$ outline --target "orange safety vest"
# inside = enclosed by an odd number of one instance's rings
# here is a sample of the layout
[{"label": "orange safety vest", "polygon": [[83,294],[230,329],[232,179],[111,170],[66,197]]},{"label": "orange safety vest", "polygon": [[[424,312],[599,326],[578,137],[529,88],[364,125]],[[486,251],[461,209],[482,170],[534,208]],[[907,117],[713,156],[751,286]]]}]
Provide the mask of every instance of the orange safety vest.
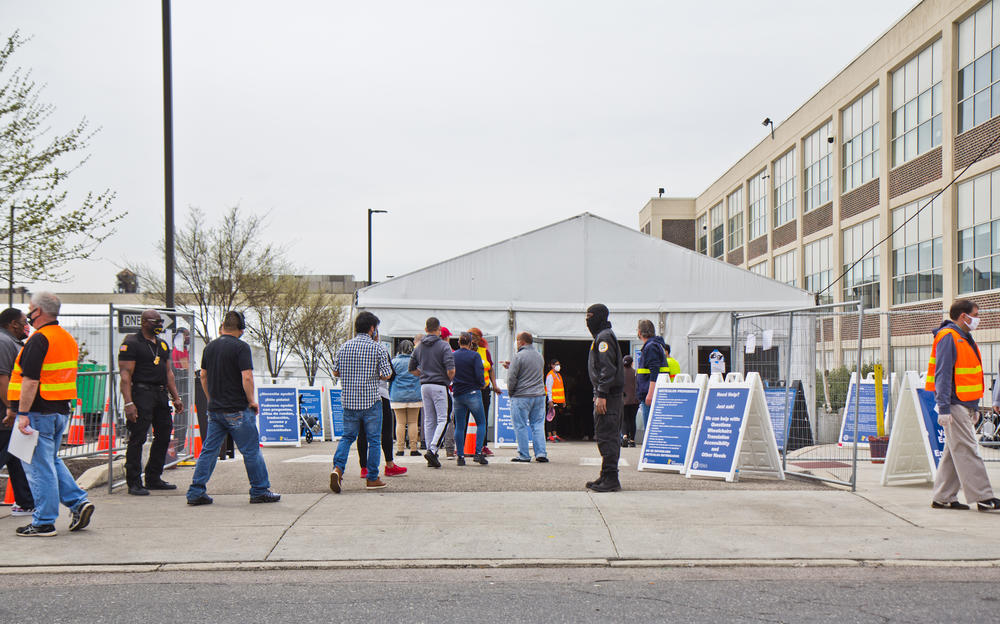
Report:
[{"label": "orange safety vest", "polygon": [[491,366],[488,359],[487,354],[487,349],[483,347],[477,347],[477,351],[481,357],[483,365],[484,371],[484,380],[486,386],[490,384],[490,375]]},{"label": "orange safety vest", "polygon": [[565,390],[561,374],[553,370],[550,370],[547,377],[551,377],[553,379],[552,388],[552,402],[555,404],[564,405],[566,401],[565,398]]},{"label": "orange safety vest", "polygon": [[984,391],[984,382],[981,358],[978,348],[973,346],[956,331],[950,328],[945,328],[935,336],[926,377],[925,390],[933,392],[935,388],[936,348],[942,338],[950,334],[953,338],[956,350],[956,359],[954,369],[954,387],[956,396],[962,401],[977,401],[983,397]]},{"label": "orange safety vest", "polygon": [[[39,383],[39,395],[46,400],[75,400],[77,396],[77,386],[76,382],[79,352],[77,343],[70,333],[59,325],[50,324],[36,331],[47,339],[49,346],[44,358]],[[8,401],[19,401],[22,383],[22,371],[20,364],[23,348],[16,358],[8,387]]]}]

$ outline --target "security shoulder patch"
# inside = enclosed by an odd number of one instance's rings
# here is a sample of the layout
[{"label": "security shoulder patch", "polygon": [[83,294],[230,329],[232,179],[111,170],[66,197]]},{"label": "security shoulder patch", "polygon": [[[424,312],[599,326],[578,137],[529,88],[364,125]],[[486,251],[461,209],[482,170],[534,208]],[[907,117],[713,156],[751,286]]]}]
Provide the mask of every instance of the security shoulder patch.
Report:
[{"label": "security shoulder patch", "polygon": [[163,351],[167,351],[168,350],[168,346],[166,342],[164,341],[160,341],[161,348]]},{"label": "security shoulder patch", "polygon": [[129,347],[128,346],[127,344],[122,344],[120,348],[120,351],[123,352],[127,352]]},{"label": "security shoulder patch", "polygon": [[603,353],[608,351],[609,347],[609,343],[607,342],[601,342],[598,347],[599,352]]}]

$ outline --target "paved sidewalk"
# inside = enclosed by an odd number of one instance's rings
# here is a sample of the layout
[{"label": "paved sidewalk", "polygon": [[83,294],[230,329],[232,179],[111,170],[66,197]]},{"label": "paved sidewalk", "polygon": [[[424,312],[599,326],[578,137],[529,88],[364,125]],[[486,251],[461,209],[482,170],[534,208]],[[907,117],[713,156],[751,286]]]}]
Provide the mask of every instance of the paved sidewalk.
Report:
[{"label": "paved sidewalk", "polygon": [[[95,490],[92,499],[98,507],[90,529],[68,533],[66,512],[57,524],[60,536],[50,539],[18,539],[12,531],[26,519],[9,517],[9,508],[0,508],[0,573],[41,566],[137,565],[136,570],[202,567],[294,567],[507,565],[674,565],[769,564],[853,565],[867,563],[978,562],[982,565],[1000,565],[1000,543],[994,537],[1000,528],[1000,516],[972,511],[931,510],[929,485],[884,488],[877,485],[880,468],[863,465],[858,493],[790,481],[774,489],[753,489],[738,483],[717,489],[635,490],[596,495],[581,488],[571,491],[401,491],[402,487],[366,493],[355,475],[342,495],[323,492],[314,477],[312,492],[284,494],[280,504],[250,505],[246,493],[220,493],[218,485],[230,477],[241,489],[247,487],[241,462],[220,464],[220,479],[209,484],[216,504],[197,508],[187,506],[182,495],[191,471],[170,474],[182,488],[140,499]],[[1000,484],[1000,466],[990,466],[994,483]],[[446,466],[438,475],[457,469]],[[280,473],[280,462],[269,464]]]}]

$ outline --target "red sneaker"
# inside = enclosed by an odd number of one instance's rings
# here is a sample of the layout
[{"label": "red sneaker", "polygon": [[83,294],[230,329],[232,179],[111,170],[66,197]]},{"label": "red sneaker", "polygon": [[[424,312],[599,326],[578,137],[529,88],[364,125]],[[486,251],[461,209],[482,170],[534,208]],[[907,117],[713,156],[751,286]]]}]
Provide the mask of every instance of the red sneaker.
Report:
[{"label": "red sneaker", "polygon": [[488,457],[492,457],[494,454],[489,448],[484,446],[482,454]]},{"label": "red sneaker", "polygon": [[363,468],[362,467],[360,476],[362,479],[366,479],[367,477],[367,472],[368,474],[367,468]]},{"label": "red sneaker", "polygon": [[387,477],[399,476],[406,473],[408,469],[406,467],[400,466],[398,464],[390,467],[386,467],[384,472]]}]

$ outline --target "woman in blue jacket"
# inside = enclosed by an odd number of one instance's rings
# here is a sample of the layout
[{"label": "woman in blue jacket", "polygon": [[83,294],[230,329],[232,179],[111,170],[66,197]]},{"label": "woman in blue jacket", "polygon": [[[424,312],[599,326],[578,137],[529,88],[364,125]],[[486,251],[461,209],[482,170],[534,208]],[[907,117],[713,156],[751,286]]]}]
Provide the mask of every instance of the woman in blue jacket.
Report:
[{"label": "woman in blue jacket", "polygon": [[409,372],[408,368],[413,350],[413,343],[408,340],[403,340],[398,345],[397,354],[392,361],[392,366],[395,372],[394,378],[390,384],[390,404],[396,415],[396,439],[397,449],[396,456],[403,456],[406,448],[407,425],[409,426],[410,456],[417,456],[421,454],[419,450],[420,435],[419,428],[419,417],[422,401],[419,377]]}]

